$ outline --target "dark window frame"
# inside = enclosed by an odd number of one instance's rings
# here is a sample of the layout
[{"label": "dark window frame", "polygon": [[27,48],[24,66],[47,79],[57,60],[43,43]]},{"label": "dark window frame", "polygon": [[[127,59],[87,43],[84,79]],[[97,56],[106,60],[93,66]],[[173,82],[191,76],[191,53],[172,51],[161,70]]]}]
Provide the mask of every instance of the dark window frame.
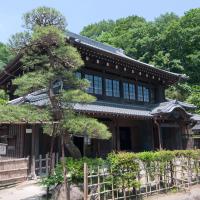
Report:
[{"label": "dark window frame", "polygon": [[[136,101],[136,84],[132,82],[123,81],[122,84],[123,95],[123,99],[131,101]],[[133,92],[130,91],[132,91],[131,88],[133,88]]]},{"label": "dark window frame", "polygon": [[110,97],[119,98],[121,97],[120,90],[120,80],[118,80],[110,78],[105,77],[104,82],[105,80],[105,93],[106,97]]},{"label": "dark window frame", "polygon": [[[143,98],[145,103],[150,103],[150,88],[149,87],[143,86]],[[148,91],[148,92],[147,91]],[[147,93],[146,93],[147,92]]]},{"label": "dark window frame", "polygon": [[[138,83],[137,88],[137,101],[140,102],[144,102],[144,96],[143,89],[143,85],[140,83]],[[140,88],[142,89],[139,89]]]},{"label": "dark window frame", "polygon": [[[96,95],[103,95],[103,78],[101,76],[93,74],[85,73],[84,74],[84,78],[90,82],[90,86],[87,90],[88,93]],[[95,78],[97,78],[97,82],[95,82]],[[88,78],[92,80],[91,81],[89,80],[88,79]],[[96,87],[97,86],[99,87]]]}]

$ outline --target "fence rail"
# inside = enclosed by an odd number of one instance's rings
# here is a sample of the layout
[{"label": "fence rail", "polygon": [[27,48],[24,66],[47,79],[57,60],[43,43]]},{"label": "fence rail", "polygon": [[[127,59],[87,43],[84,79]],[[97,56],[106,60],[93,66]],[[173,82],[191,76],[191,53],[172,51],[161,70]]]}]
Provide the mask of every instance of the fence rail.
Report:
[{"label": "fence rail", "polygon": [[162,167],[159,162],[154,162],[149,165],[141,162],[141,160],[139,164],[140,168],[139,172],[135,178],[135,180],[139,183],[138,187],[124,187],[122,186],[116,185],[116,177],[121,176],[127,172],[120,172],[120,174],[115,174],[109,166],[87,166],[87,164],[84,165],[84,200],[91,200],[96,199],[100,200],[127,199],[139,199],[146,196],[146,197],[155,193],[166,192],[173,188],[180,190],[184,190],[188,189],[190,185],[192,185],[200,183],[200,160],[195,160],[183,158],[179,158],[170,162],[162,163]]},{"label": "fence rail", "polygon": [[[58,165],[59,159],[59,154],[57,153],[53,153],[52,155],[52,159],[51,159],[49,154],[44,155],[46,156],[39,155],[38,159],[35,160],[35,171],[37,176],[44,176],[48,175],[51,165],[53,170],[54,169],[56,165],[57,163]],[[51,164],[52,161],[52,166]]]}]

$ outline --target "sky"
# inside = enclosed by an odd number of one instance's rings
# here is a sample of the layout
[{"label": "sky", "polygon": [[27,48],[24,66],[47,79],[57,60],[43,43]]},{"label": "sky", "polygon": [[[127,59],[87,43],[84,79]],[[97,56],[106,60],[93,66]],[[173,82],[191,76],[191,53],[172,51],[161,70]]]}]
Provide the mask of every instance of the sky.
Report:
[{"label": "sky", "polygon": [[180,16],[181,16],[187,11],[192,8],[200,8],[200,0],[2,0],[0,7],[0,41],[6,43],[11,35],[15,33],[23,30],[22,25],[22,15],[27,12],[39,6],[46,6],[55,8],[61,12],[66,18],[68,23],[68,29],[76,33],[80,32],[84,26],[97,22],[104,19],[111,19],[115,20],[119,18],[126,17],[132,15],[137,15],[143,17],[149,21],[153,20],[160,15],[169,12],[173,12]]}]

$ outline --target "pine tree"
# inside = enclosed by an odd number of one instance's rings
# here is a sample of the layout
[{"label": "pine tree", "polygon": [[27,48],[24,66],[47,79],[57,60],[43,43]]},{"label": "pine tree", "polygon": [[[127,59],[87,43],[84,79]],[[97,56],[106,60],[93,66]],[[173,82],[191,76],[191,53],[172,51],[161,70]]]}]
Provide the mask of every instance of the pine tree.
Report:
[{"label": "pine tree", "polygon": [[[49,123],[44,126],[44,131],[48,132],[53,138],[57,135],[61,136],[62,146],[62,156],[64,159],[64,144],[67,146],[74,157],[80,157],[80,153],[73,143],[69,135],[74,133],[87,135],[89,137],[93,137],[101,139],[107,139],[111,137],[111,135],[106,126],[94,119],[81,114],[77,114],[73,109],[73,105],[77,103],[90,103],[95,101],[94,97],[86,93],[86,89],[89,85],[88,81],[77,79],[74,74],[79,69],[84,66],[84,64],[77,50],[66,41],[67,36],[66,25],[66,21],[63,15],[54,9],[45,7],[40,7],[24,15],[24,26],[28,30],[24,32],[15,34],[10,40],[10,46],[15,53],[23,55],[21,60],[24,73],[21,77],[16,78],[13,82],[17,87],[14,95],[25,96],[31,92],[43,89],[45,90],[48,96],[48,105],[39,108],[34,106],[28,105],[19,105],[15,107],[36,111],[33,115],[27,115],[25,111],[23,118],[29,118],[29,122],[33,116],[38,118],[41,120],[47,120],[58,123]],[[64,186],[67,182],[66,177],[66,169],[64,166]],[[56,82],[61,85],[57,90],[53,89]],[[37,112],[37,108],[44,113],[41,117],[40,112]]]}]

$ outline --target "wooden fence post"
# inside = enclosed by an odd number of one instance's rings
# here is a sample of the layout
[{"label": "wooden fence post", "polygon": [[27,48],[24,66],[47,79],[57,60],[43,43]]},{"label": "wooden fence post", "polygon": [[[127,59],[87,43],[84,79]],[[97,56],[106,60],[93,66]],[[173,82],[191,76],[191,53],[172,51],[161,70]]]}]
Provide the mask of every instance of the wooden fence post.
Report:
[{"label": "wooden fence post", "polygon": [[87,200],[88,198],[88,168],[87,163],[84,163],[84,200]]},{"label": "wooden fence post", "polygon": [[54,172],[55,164],[55,153],[52,153],[52,157],[51,160],[52,164],[51,165],[52,168],[51,171],[52,169],[51,174],[53,170]]},{"label": "wooden fence post", "polygon": [[57,151],[56,156],[56,166],[59,162],[59,155]]},{"label": "wooden fence post", "polygon": [[48,177],[48,173],[49,169],[48,171],[49,163],[49,156],[47,152],[45,161],[46,163],[46,174]]},{"label": "wooden fence post", "polygon": [[39,176],[43,175],[42,174],[42,155],[39,155]]}]

